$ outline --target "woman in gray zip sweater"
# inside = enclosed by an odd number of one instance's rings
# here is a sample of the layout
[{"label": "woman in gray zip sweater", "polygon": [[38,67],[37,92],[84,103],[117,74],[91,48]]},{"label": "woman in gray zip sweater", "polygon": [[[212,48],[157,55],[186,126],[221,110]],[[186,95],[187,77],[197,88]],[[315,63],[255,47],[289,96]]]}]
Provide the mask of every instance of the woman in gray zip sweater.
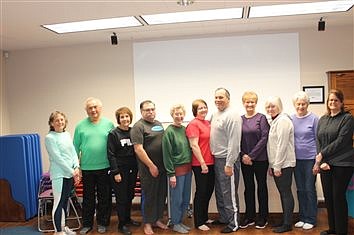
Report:
[{"label": "woman in gray zip sweater", "polygon": [[327,114],[321,117],[318,124],[317,141],[317,150],[316,162],[313,168],[315,175],[320,171],[323,192],[328,216],[328,223],[329,229],[321,232],[320,235],[335,234],[339,234],[344,235],[348,234],[348,207],[346,199],[346,191],[354,170],[354,157],[353,142],[354,120],[352,115],[344,110],[344,96],[341,90],[330,90],[327,102]]}]

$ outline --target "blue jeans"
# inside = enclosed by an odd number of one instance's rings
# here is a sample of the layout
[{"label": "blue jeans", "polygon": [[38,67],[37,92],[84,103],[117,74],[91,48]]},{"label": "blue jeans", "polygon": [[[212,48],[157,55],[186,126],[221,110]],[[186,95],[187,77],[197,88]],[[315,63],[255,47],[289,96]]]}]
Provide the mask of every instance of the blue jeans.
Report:
[{"label": "blue jeans", "polygon": [[297,189],[297,192],[299,204],[299,220],[303,222],[312,224],[316,226],[317,218],[317,197],[315,184],[316,180],[316,176],[311,172],[315,162],[315,158],[310,160],[297,160],[295,170],[294,172]]},{"label": "blue jeans", "polygon": [[176,176],[176,187],[172,188],[171,186],[170,189],[170,202],[171,220],[172,224],[179,224],[182,222],[183,216],[190,204],[191,188],[191,183],[192,173],[191,171],[186,174],[180,176]]}]

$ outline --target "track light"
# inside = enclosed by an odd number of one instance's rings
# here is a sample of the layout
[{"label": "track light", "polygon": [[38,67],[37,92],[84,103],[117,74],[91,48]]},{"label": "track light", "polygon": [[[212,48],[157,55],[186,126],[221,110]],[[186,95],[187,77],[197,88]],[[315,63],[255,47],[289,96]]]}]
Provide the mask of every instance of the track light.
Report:
[{"label": "track light", "polygon": [[111,37],[111,44],[113,45],[117,45],[118,43],[118,38],[115,32],[113,32],[113,35]]},{"label": "track light", "polygon": [[325,31],[325,20],[324,22],[323,17],[321,17],[319,22],[318,23],[318,31]]}]

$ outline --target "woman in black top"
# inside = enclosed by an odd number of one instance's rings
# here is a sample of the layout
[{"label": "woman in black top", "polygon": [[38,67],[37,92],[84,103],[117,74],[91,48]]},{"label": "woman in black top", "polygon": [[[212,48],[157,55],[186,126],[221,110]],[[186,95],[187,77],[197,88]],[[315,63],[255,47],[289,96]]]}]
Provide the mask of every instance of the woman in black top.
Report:
[{"label": "woman in black top", "polygon": [[119,221],[118,227],[118,231],[126,235],[130,235],[131,233],[126,225],[140,226],[140,222],[135,221],[131,219],[131,211],[132,201],[134,197],[134,190],[136,183],[137,173],[138,171],[136,158],[133,145],[130,138],[130,126],[133,116],[131,110],[125,106],[115,111],[118,127],[110,131],[107,142],[107,154],[110,164],[112,184],[116,198],[117,213]]},{"label": "woman in black top", "polygon": [[354,120],[352,115],[348,112],[344,112],[344,96],[342,91],[338,90],[330,90],[327,102],[327,114],[321,117],[318,124],[317,135],[317,143],[318,153],[316,157],[316,162],[313,169],[314,173],[320,172],[322,185],[328,216],[328,221],[329,229],[321,232],[320,235],[335,234],[348,234],[348,207],[346,199],[346,191],[354,170],[354,155],[353,142],[352,138],[354,129]]}]

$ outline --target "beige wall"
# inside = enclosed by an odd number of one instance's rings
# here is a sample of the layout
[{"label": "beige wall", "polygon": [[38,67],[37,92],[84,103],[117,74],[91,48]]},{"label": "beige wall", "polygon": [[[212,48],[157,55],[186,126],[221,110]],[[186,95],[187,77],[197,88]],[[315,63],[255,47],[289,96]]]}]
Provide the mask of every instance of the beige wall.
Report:
[{"label": "beige wall", "polygon": [[[103,114],[115,122],[114,117],[114,112],[117,107],[122,106],[134,107],[133,52],[132,41],[123,41],[117,46],[112,46],[108,44],[98,44],[82,45],[67,47],[38,49],[10,52],[10,56],[6,60],[5,66],[1,70],[1,95],[1,134],[28,133],[39,133],[41,137],[44,170],[48,169],[47,153],[43,147],[43,140],[48,130],[47,120],[50,113],[55,110],[60,110],[66,113],[69,119],[68,131],[72,134],[76,123],[87,115],[83,108],[83,101],[90,96],[98,97],[103,100],[104,110]],[[300,67],[301,85],[323,85],[327,87],[326,71],[332,70],[353,69],[354,59],[353,36],[354,38],[353,25],[345,27],[332,28],[328,26],[325,32],[319,32],[315,29],[310,29],[286,32],[299,32],[300,54]],[[325,111],[325,105],[310,105],[311,110],[320,115]],[[270,205],[279,208],[279,197],[270,197]],[[270,179],[270,194],[278,195],[275,191],[274,184]],[[240,187],[240,195],[242,199],[242,187]],[[284,76],[284,82],[288,79]],[[2,67],[5,62],[1,61]]]},{"label": "beige wall", "polygon": [[99,97],[103,103],[103,114],[114,121],[114,112],[117,107],[123,105],[134,107],[132,44],[122,42],[119,47],[113,47],[109,45],[96,44],[70,47],[41,49],[12,52],[7,61],[6,78],[7,104],[9,108],[10,133],[39,133],[41,137],[44,170],[48,170],[48,159],[43,144],[43,140],[48,130],[48,118],[50,113],[55,110],[63,111],[69,117],[68,131],[73,134],[75,125],[78,121],[86,116],[83,103],[86,98],[92,96]]},{"label": "beige wall", "polygon": [[[343,70],[353,70],[353,26],[348,26],[350,27],[336,28],[327,27],[326,31],[320,32],[308,30],[305,30],[300,33],[300,73],[302,86],[311,85],[325,85],[325,94],[327,95],[328,88],[326,71]],[[325,105],[310,105],[311,110],[321,116],[325,111]]]},{"label": "beige wall", "polygon": [[0,50],[0,100],[0,136],[3,135],[10,133],[9,125],[8,108],[6,97],[5,80],[6,63],[9,53]]}]

